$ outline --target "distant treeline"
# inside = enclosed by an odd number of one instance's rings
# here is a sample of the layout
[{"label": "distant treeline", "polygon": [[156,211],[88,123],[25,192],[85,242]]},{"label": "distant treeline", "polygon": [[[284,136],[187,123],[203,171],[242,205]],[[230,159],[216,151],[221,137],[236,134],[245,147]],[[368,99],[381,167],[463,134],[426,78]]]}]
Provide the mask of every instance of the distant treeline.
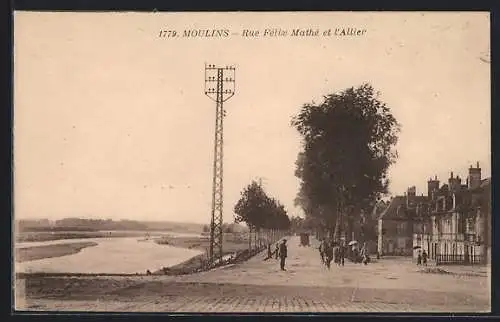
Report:
[{"label": "distant treeline", "polygon": [[128,230],[141,230],[156,231],[161,230],[185,232],[193,232],[200,233],[203,225],[186,223],[156,222],[142,222],[130,220],[119,220],[117,221],[109,219],[93,219],[71,218],[66,218],[61,220],[51,221],[46,219],[38,220],[18,220],[16,229],[21,232],[33,232],[56,231],[99,231]]},{"label": "distant treeline", "polygon": [[66,227],[62,226],[58,227],[57,226],[51,227],[39,227],[23,226],[18,229],[22,232],[55,232],[66,231],[85,232],[90,231],[94,232],[99,230],[95,229],[86,227],[72,227],[68,226]]},{"label": "distant treeline", "polygon": [[[234,223],[223,223],[222,227],[222,231],[225,233],[238,233],[247,231],[248,229],[244,226]],[[203,232],[205,233],[210,232],[210,226],[208,225],[204,225],[203,228]]]}]

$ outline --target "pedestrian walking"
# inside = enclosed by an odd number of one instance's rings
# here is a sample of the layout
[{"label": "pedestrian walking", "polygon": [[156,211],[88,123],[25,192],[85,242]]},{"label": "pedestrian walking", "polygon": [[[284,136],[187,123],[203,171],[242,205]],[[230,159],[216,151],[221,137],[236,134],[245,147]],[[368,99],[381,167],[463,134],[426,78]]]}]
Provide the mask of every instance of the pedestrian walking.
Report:
[{"label": "pedestrian walking", "polygon": [[427,266],[427,260],[428,256],[425,250],[424,250],[422,254],[422,261],[423,265]]},{"label": "pedestrian walking", "polygon": [[321,260],[321,264],[324,265],[325,263],[325,258],[324,254],[325,254],[324,250],[325,246],[324,243],[324,239],[322,239],[318,248],[320,255]]},{"label": "pedestrian walking", "polygon": [[326,259],[326,265],[328,269],[330,269],[331,263],[331,262],[333,259],[334,254],[333,253],[333,246],[332,242],[327,242],[329,243],[326,243],[325,255]]},{"label": "pedestrian walking", "polygon": [[340,265],[340,247],[336,244],[334,244],[333,251],[334,262],[335,264]]},{"label": "pedestrian walking", "polygon": [[272,258],[272,252],[271,245],[269,242],[267,250],[267,258],[265,259],[269,259]]},{"label": "pedestrian walking", "polygon": [[285,239],[284,238],[282,242],[279,246],[279,247],[280,267],[282,271],[285,271],[285,263],[287,255],[287,246],[286,244],[287,240]]},{"label": "pedestrian walking", "polygon": [[367,243],[364,243],[361,252],[361,259],[363,264],[366,265],[367,265],[369,261],[368,250],[366,244]]},{"label": "pedestrian walking", "polygon": [[339,250],[340,261],[340,265],[344,266],[345,258],[346,249],[344,244],[341,244]]},{"label": "pedestrian walking", "polygon": [[422,255],[420,250],[418,251],[417,260],[417,265],[421,265],[422,263]]}]

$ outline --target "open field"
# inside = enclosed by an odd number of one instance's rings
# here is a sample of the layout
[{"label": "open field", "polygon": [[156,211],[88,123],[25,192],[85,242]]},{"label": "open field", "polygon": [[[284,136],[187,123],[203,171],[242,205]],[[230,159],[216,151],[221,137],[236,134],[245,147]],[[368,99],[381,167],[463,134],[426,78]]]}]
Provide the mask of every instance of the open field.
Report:
[{"label": "open field", "polygon": [[23,248],[19,248],[15,249],[15,258],[16,262],[22,262],[42,259],[47,258],[51,258],[58,257],[75,254],[79,252],[83,249],[87,247],[97,246],[98,244],[95,242],[79,242],[75,243],[56,244],[43,246],[39,246]]}]

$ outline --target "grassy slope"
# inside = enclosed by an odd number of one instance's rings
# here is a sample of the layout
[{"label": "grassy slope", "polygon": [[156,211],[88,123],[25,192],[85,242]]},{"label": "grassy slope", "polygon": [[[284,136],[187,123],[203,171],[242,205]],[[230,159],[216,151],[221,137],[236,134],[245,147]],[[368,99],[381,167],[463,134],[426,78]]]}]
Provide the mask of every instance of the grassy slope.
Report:
[{"label": "grassy slope", "polygon": [[[208,260],[208,251],[210,244],[209,236],[206,235],[201,237],[176,237],[176,238],[165,236],[155,240],[156,243],[178,247],[201,250],[205,252],[181,263],[168,268],[167,275],[189,274],[201,268]],[[246,258],[252,254],[247,254],[248,250],[248,242],[246,234],[232,233],[224,233],[223,252],[224,255],[237,253]],[[152,274],[165,274],[165,271],[160,270]]]}]

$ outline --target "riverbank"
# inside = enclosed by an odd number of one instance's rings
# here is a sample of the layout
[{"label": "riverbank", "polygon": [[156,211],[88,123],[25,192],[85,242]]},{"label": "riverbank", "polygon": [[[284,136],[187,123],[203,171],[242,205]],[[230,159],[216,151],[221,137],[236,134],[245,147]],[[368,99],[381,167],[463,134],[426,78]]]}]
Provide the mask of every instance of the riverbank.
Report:
[{"label": "riverbank", "polygon": [[[159,238],[155,238],[155,242],[161,245],[166,245],[183,248],[192,249],[203,251],[203,253],[193,257],[181,263],[169,267],[165,267],[152,273],[154,275],[185,275],[207,270],[215,267],[209,261],[208,255],[210,244],[210,239],[208,235],[197,237],[179,237],[163,236]],[[220,265],[244,261],[253,256],[257,253],[263,250],[263,247],[249,251],[248,248],[248,242],[245,235],[237,233],[224,233],[223,252],[225,259]]]},{"label": "riverbank", "polygon": [[[165,235],[167,236],[156,237],[152,239],[158,244],[190,249],[196,249],[207,253],[210,246],[210,237],[207,235],[202,235],[194,237],[177,236],[173,236]],[[223,246],[224,244],[223,250],[224,254],[229,254],[237,252],[248,248],[248,242],[244,234],[234,233],[225,233],[224,236]]]},{"label": "riverbank", "polygon": [[[152,236],[148,236],[140,232],[68,232],[57,232],[50,240],[39,242],[30,242],[18,243],[16,250],[16,262],[20,264],[16,269],[16,273],[63,274],[101,274],[176,275],[183,275],[208,270],[214,267],[214,263],[210,263],[208,256],[210,244],[210,240],[207,234],[196,236],[187,236],[165,233]],[[228,233],[224,234],[223,260],[217,266],[246,260],[262,249],[248,251],[248,236],[240,233]],[[91,250],[81,253],[80,250],[92,246]],[[74,238],[59,239],[61,236]],[[107,238],[121,236],[125,238]],[[100,236],[96,238],[96,233]]]},{"label": "riverbank", "polygon": [[60,257],[75,254],[79,252],[83,249],[89,247],[97,246],[99,244],[95,242],[78,242],[72,243],[57,244],[42,246],[38,246],[22,248],[15,248],[15,258],[16,262],[23,262],[36,260],[48,258]]}]

